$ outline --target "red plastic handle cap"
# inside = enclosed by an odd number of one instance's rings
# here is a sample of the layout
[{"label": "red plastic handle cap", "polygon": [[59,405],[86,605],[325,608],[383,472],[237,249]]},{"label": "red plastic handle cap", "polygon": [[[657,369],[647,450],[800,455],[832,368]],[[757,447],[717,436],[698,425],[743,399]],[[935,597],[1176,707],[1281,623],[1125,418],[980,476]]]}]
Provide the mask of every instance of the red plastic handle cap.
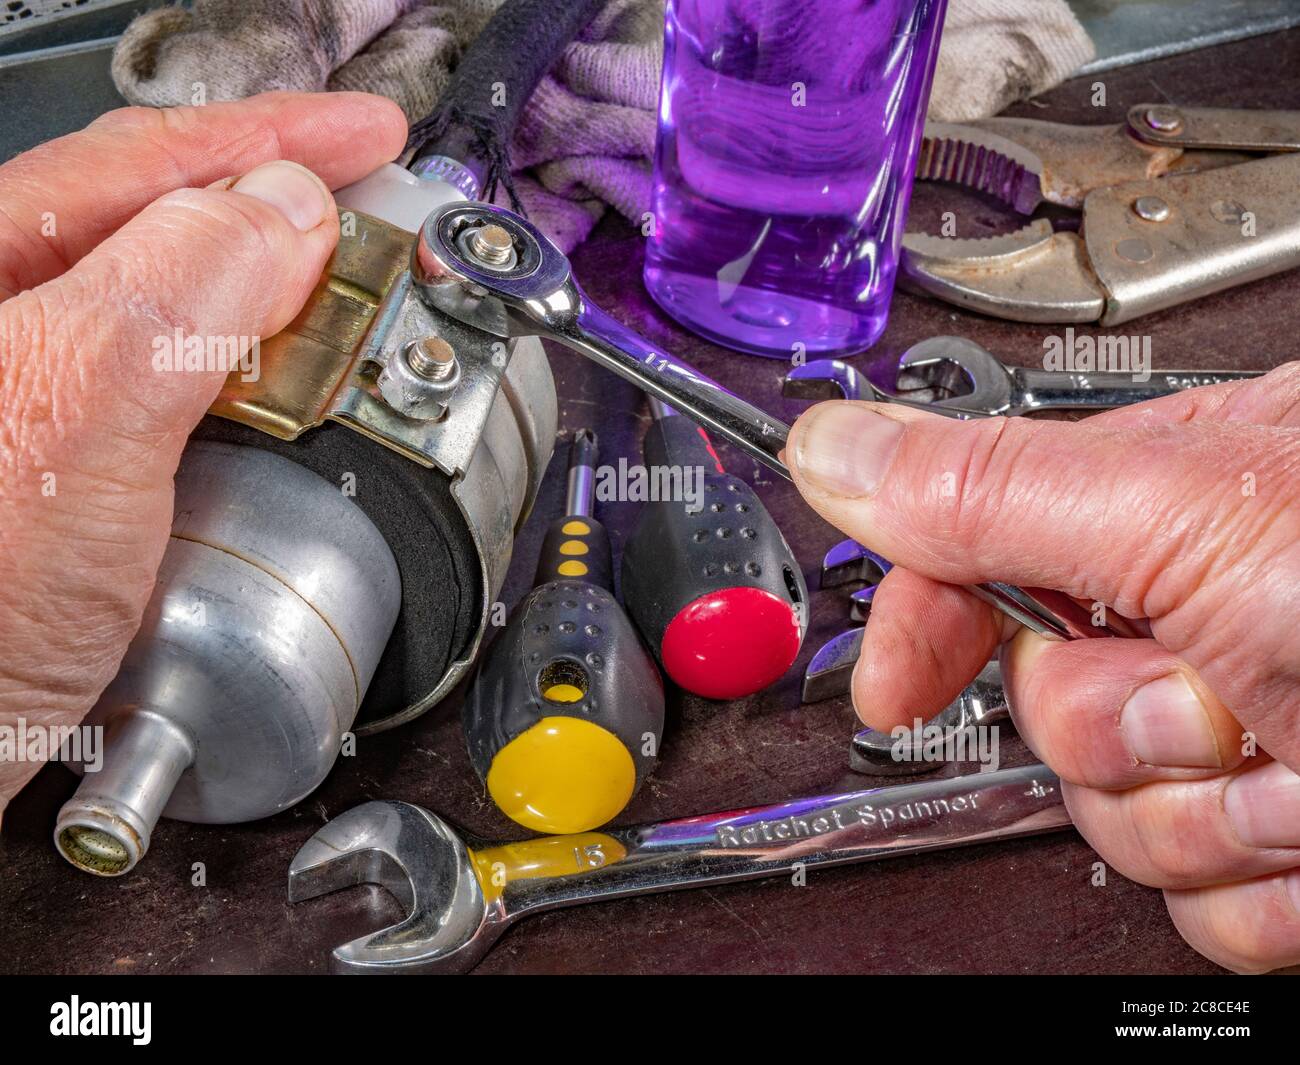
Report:
[{"label": "red plastic handle cap", "polygon": [[689,603],[671,621],[665,631],[661,649],[662,665],[673,681],[686,690],[710,699],[735,699],[755,693],[776,681],[787,671],[797,657],[802,639],[799,616],[791,603],[766,590],[750,587],[731,587],[707,594]]}]

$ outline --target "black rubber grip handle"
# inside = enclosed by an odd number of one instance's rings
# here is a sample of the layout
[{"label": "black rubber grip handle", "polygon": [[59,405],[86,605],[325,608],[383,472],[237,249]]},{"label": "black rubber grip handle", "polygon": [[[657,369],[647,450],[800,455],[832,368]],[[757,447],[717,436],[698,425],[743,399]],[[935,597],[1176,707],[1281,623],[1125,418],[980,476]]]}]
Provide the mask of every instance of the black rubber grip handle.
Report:
[{"label": "black rubber grip handle", "polygon": [[613,574],[612,555],[609,537],[603,525],[588,515],[568,515],[552,523],[544,539],[534,583],[538,585],[559,579],[584,581],[613,592]]},{"label": "black rubber grip handle", "polygon": [[[688,418],[673,416],[652,422],[643,446],[646,463],[703,467],[702,490],[695,506],[673,499],[646,502],[622,553],[621,584],[625,608],[663,668],[681,687],[709,698],[736,698],[755,692],[781,675],[797,654],[806,626],[807,590],[799,565],[778,527],[750,485],[722,471],[707,437]],[[746,660],[768,653],[766,665]]]},{"label": "black rubber grip handle", "polygon": [[[484,657],[463,706],[463,721],[471,762],[484,780],[498,751],[546,716],[569,716],[592,722],[617,736],[632,755],[639,785],[655,764],[658,743],[663,733],[664,705],[663,685],[657,670],[632,625],[610,592],[581,582],[557,581],[536,587],[524,598]],[[573,687],[581,697],[558,700],[547,695],[557,683]],[[647,733],[656,739],[647,745]]]},{"label": "black rubber grip handle", "polygon": [[675,414],[655,419],[643,442],[643,453],[647,466],[702,467],[706,473],[724,474],[725,470],[705,430],[686,417]]},{"label": "black rubber grip handle", "polygon": [[[605,0],[506,0],[462,56],[440,101],[431,113],[411,127],[407,148],[415,150],[414,160],[434,155],[446,155],[471,167],[479,181],[484,199],[489,199],[498,180],[510,187],[508,149],[523,108],[538,83],[574,38],[604,5]],[[512,205],[519,209],[512,190]]]}]

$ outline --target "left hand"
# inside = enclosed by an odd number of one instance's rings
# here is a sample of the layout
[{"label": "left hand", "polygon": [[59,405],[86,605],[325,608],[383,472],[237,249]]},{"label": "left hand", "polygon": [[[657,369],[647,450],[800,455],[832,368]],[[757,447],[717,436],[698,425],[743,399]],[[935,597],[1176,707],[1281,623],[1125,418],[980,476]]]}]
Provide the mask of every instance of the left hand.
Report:
[{"label": "left hand", "polygon": [[[213,401],[226,376],[221,370],[157,372],[152,361],[160,336],[269,338],[293,319],[314,287],[338,239],[338,219],[329,189],[357,180],[402,151],[407,123],[391,101],[360,93],[301,94],[275,93],[234,103],[160,110],[133,108],[108,113],[85,130],[38,147],[0,167],[0,451],[0,726],[42,728],[77,725],[112,678],[141,619],[169,533],[172,515],[172,478],[189,434]],[[0,810],[41,764],[22,760],[0,762]]]}]

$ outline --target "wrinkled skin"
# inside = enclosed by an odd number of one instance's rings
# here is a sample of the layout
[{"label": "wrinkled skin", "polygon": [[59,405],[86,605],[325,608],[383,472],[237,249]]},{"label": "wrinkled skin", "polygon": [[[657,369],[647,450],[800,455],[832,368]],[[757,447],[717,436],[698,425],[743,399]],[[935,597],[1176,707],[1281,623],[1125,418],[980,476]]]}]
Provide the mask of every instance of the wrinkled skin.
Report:
[{"label": "wrinkled skin", "polygon": [[[811,409],[796,424],[786,454],[801,492],[828,521],[897,564],[876,593],[853,683],[854,706],[866,724],[885,730],[937,713],[999,648],[1019,735],[1064,779],[1067,807],[1084,838],[1121,874],[1164,891],[1170,914],[1183,936],[1205,956],[1236,971],[1257,972],[1300,963],[1300,505],[1300,363],[1290,363],[1255,381],[1204,388],[1072,423],[1018,418],[960,422],[888,405],[831,402]],[[992,580],[1059,589],[1132,618],[1149,618],[1153,639],[1046,640],[1021,629],[958,586]]]},{"label": "wrinkled skin", "polygon": [[[128,108],[105,115],[85,130],[38,147],[0,167],[0,462],[0,725],[76,725],[113,676],[141,619],[171,527],[173,476],[187,438],[219,391],[222,372],[159,373],[153,369],[154,337],[173,334],[269,337],[288,324],[306,300],[338,239],[338,218],[329,191],[363,176],[401,152],[407,128],[399,108],[378,96],[343,94],[269,94],[238,103],[163,110]],[[0,762],[0,811],[40,765]]]},{"label": "wrinkled skin", "polygon": [[[828,520],[898,564],[878,592],[854,686],[854,702],[866,722],[883,729],[937,712],[1000,645],[1020,733],[1069,784],[1066,799],[1080,831],[1119,872],[1164,889],[1176,925],[1199,951],[1234,970],[1259,971],[1300,962],[1300,591],[1300,368],[1293,364],[1258,382],[1209,388],[1068,425],[1020,420],[964,424],[892,407],[848,425],[835,413],[872,404],[822,404],[798,421],[787,455],[802,492]],[[141,617],[170,528],[173,475],[187,437],[217,393],[222,373],[157,374],[151,364],[152,339],[161,334],[271,336],[289,322],[305,300],[339,236],[329,192],[309,178],[288,192],[259,169],[277,159],[301,164],[332,189],[362,176],[400,152],[406,125],[394,104],[361,94],[272,94],[237,103],[159,111],[126,109],[0,166],[0,376],[0,724],[76,724],[112,677]],[[1019,631],[956,585],[990,580],[1056,587],[1152,622],[1153,640],[1052,644]],[[1128,712],[1144,683],[1171,677],[1184,697],[1180,715],[1167,712],[1169,684],[1137,714]],[[0,763],[0,812],[38,765]],[[1259,753],[1243,754],[1247,729]]]}]

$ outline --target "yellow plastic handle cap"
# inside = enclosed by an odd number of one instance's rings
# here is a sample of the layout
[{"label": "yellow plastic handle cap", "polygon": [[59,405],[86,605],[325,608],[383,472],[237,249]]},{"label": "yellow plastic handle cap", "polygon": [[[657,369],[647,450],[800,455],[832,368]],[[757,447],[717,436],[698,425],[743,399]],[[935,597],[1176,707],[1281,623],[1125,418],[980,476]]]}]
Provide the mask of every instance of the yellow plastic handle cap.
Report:
[{"label": "yellow plastic handle cap", "polygon": [[555,716],[543,718],[497,751],[487,775],[487,788],[494,802],[509,818],[526,827],[543,833],[566,834],[584,832],[608,822],[625,807],[635,789],[636,771],[632,756],[617,736],[594,723],[576,717]]}]

